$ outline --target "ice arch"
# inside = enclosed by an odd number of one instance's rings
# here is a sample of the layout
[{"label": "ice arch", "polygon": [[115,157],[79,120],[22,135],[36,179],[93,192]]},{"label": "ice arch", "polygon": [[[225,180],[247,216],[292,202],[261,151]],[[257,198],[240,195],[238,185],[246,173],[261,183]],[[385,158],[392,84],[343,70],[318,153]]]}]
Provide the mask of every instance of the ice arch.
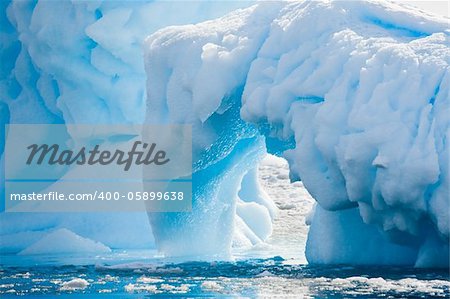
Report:
[{"label": "ice arch", "polygon": [[449,216],[449,192],[448,161],[450,60],[448,20],[426,15],[413,9],[382,1],[305,1],[292,3],[262,3],[204,23],[163,29],[150,36],[145,43],[145,58],[147,77],[147,121],[161,123],[191,123],[194,129],[194,192],[196,197],[194,214],[150,215],[157,246],[171,254],[226,254],[230,247],[234,211],[241,179],[265,150],[262,135],[269,150],[285,156],[289,162],[291,179],[301,179],[318,203],[313,218],[307,245],[307,259],[313,263],[402,264],[421,266],[448,266]]}]

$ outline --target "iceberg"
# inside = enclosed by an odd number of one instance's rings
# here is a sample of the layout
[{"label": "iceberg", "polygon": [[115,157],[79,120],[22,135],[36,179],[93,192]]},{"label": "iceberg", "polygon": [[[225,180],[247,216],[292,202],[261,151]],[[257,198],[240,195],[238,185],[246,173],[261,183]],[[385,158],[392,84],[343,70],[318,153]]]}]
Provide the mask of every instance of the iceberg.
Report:
[{"label": "iceberg", "polygon": [[[238,10],[218,19],[197,24],[164,28],[151,35],[145,42],[145,65],[147,73],[147,121],[163,123],[188,123],[193,125],[195,166],[193,173],[197,198],[192,215],[150,215],[156,243],[163,251],[175,248],[191,248],[190,254],[212,252],[221,253],[231,245],[232,215],[227,209],[236,209],[239,216],[244,214],[235,190],[239,188],[239,178],[249,171],[244,161],[267,151],[285,157],[289,163],[291,181],[301,180],[317,202],[307,242],[306,255],[310,263],[389,264],[448,267],[449,245],[449,151],[450,95],[450,32],[447,18],[430,15],[411,7],[384,1],[303,1],[299,2],[262,2],[248,8]],[[182,232],[189,232],[189,236],[181,237]]]},{"label": "iceberg", "polygon": [[[0,126],[10,123],[116,124],[125,123],[191,124],[193,131],[193,213],[144,213],[0,214],[0,252],[18,253],[46,238],[62,238],[64,234],[52,236],[54,231],[67,229],[84,239],[102,243],[107,248],[146,248],[154,246],[166,256],[180,256],[199,259],[230,257],[232,246],[252,246],[263,242],[270,236],[277,209],[256,180],[257,165],[267,152],[285,158],[289,163],[291,182],[301,180],[318,204],[308,219],[311,224],[306,249],[307,260],[314,264],[397,264],[421,267],[448,267],[450,227],[449,199],[450,75],[450,34],[448,19],[428,14],[408,6],[384,1],[337,1],[261,2],[249,7],[249,2],[225,1],[221,2],[109,1],[38,1],[0,1],[0,58]],[[0,138],[0,167],[4,167],[4,138]],[[2,176],[0,194],[4,197],[4,180]],[[78,138],[75,132],[68,132],[70,138]]]},{"label": "iceberg", "polygon": [[[146,36],[165,26],[197,22],[220,16],[237,8],[248,6],[248,2],[229,1],[179,2],[153,1],[48,1],[44,0],[30,1],[7,1],[0,1],[0,55],[1,59],[0,70],[0,168],[4,167],[4,150],[5,124],[29,123],[56,124],[138,124],[144,122],[146,99],[146,76],[144,68],[142,43]],[[146,212],[138,213],[0,213],[0,253],[18,253],[53,230],[65,228],[83,237],[100,242],[113,249],[120,248],[133,249],[154,247],[154,240]],[[4,198],[4,174],[0,171],[0,196]],[[68,132],[72,139],[78,138],[75,132]],[[0,211],[4,211],[4,201],[0,202]]]}]

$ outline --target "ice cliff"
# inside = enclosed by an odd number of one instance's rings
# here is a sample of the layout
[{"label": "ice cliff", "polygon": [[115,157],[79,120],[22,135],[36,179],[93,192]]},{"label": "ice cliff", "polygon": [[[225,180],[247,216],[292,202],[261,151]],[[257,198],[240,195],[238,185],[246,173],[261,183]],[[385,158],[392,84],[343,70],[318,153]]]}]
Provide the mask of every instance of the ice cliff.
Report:
[{"label": "ice cliff", "polygon": [[[152,219],[156,240],[168,248],[193,248],[191,241],[196,239],[194,252],[201,252],[202,244],[208,244],[212,252],[219,252],[216,236],[226,234],[219,242],[231,242],[223,223],[232,223],[229,208],[236,204],[237,177],[245,174],[249,168],[247,160],[263,151],[260,136],[264,136],[268,151],[284,156],[289,162],[291,180],[301,180],[318,203],[313,215],[306,252],[309,263],[402,264],[421,266],[448,266],[449,247],[449,166],[450,76],[449,72],[450,52],[449,21],[408,7],[383,1],[303,1],[269,3],[263,2],[249,8],[236,11],[221,18],[194,25],[165,28],[150,36],[145,43],[145,59],[147,75],[147,121],[167,123],[191,123],[194,129],[194,179],[197,183],[198,207],[193,215],[155,215]],[[165,237],[182,234],[185,226],[195,233],[187,238]],[[182,225],[181,229],[173,228],[173,223]]]}]

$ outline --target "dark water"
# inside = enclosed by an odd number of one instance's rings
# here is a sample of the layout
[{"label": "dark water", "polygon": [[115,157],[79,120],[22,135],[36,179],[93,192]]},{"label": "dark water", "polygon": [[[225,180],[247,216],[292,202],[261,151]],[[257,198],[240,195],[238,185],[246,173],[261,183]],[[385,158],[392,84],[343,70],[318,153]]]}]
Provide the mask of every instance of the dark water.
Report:
[{"label": "dark water", "polygon": [[182,263],[142,262],[134,262],[111,265],[107,263],[92,265],[33,265],[30,261],[24,265],[14,266],[7,259],[3,256],[1,269],[0,290],[1,298],[7,298],[19,295],[30,295],[34,297],[50,297],[57,294],[59,298],[70,297],[78,297],[83,294],[90,298],[119,298],[174,297],[181,298],[214,297],[226,298],[259,297],[330,298],[450,298],[450,286],[448,270],[424,270],[408,268],[381,267],[361,267],[357,268],[342,266],[331,267],[303,265],[277,257],[266,259],[247,259],[230,262],[186,262]]}]

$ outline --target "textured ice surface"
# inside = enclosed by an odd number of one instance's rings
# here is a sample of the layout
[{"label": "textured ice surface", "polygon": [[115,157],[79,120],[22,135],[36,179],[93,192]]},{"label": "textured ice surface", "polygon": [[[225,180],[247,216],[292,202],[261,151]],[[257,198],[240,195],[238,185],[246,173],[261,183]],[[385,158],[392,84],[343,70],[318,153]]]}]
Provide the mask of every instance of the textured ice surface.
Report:
[{"label": "textured ice surface", "polygon": [[[219,16],[238,7],[248,6],[248,2],[226,1],[217,2],[117,1],[55,1],[40,0],[36,1],[0,1],[0,129],[0,167],[3,167],[4,123],[83,123],[106,124],[140,123],[144,121],[146,93],[142,43],[145,37],[160,28],[171,25],[191,23]],[[67,228],[83,237],[99,241],[112,248],[147,248],[155,245],[147,217],[144,213],[44,214],[2,214],[0,216],[0,252],[19,252],[54,229]],[[4,196],[4,179],[0,186],[0,197]],[[4,201],[0,202],[0,210],[4,209]]]},{"label": "textured ice surface", "polygon": [[2,41],[1,53],[6,63],[1,63],[2,77],[0,87],[2,99],[1,113],[7,115],[10,123],[142,123],[145,112],[145,76],[142,57],[142,42],[147,35],[160,28],[170,25],[190,23],[218,16],[239,6],[245,6],[246,2],[222,2],[214,5],[210,2],[193,2],[188,5],[181,2],[170,3],[153,1],[44,1],[2,1],[1,7]]},{"label": "textured ice surface", "polygon": [[[311,263],[404,264],[420,266],[448,266],[449,211],[448,148],[450,85],[449,64],[450,60],[448,19],[429,15],[411,8],[382,1],[344,1],[329,2],[307,1],[291,3],[262,3],[215,20],[195,25],[164,28],[146,40],[146,59],[148,104],[147,119],[160,122],[177,122],[194,124],[194,148],[200,153],[193,158],[200,164],[196,171],[243,174],[248,170],[238,162],[225,165],[219,163],[233,155],[224,156],[224,152],[237,153],[241,158],[253,150],[253,142],[243,147],[242,140],[248,135],[235,133],[237,109],[242,119],[255,124],[259,132],[265,135],[268,151],[284,155],[289,162],[291,180],[300,179],[319,205],[314,214],[307,246],[307,257]],[[165,228],[173,223],[188,222],[200,231],[205,231],[200,223],[210,209],[208,203],[192,218],[172,216],[153,222],[154,227]],[[206,193],[210,201],[233,205],[234,194],[223,195],[220,191]],[[222,219],[206,230],[211,235],[223,234]],[[162,237],[160,241],[169,244],[184,244],[187,240]],[[223,149],[224,139],[235,146],[233,150]],[[198,181],[200,190],[210,183]],[[438,262],[432,257],[437,255],[444,257]],[[237,186],[227,178],[228,187]],[[352,252],[361,253],[352,260]]]}]

